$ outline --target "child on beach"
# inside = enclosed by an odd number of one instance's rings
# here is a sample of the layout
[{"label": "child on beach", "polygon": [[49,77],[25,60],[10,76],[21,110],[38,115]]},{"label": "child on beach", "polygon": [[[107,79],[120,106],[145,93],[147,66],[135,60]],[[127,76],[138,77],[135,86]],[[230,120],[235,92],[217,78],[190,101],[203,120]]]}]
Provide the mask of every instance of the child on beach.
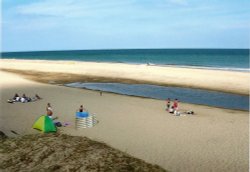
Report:
[{"label": "child on beach", "polygon": [[166,101],[166,111],[168,111],[169,110],[171,101],[169,97]]},{"label": "child on beach", "polygon": [[169,114],[170,113],[174,113],[175,109],[174,111],[174,106],[172,106],[172,107],[168,109]]}]

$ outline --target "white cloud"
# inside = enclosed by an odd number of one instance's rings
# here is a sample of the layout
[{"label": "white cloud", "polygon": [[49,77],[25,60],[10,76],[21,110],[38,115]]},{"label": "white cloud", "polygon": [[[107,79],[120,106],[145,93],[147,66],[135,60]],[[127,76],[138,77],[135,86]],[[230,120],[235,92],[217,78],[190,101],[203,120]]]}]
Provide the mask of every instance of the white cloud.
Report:
[{"label": "white cloud", "polygon": [[121,12],[126,10],[126,7],[131,5],[132,1],[131,0],[123,1],[119,1],[111,0],[107,1],[95,0],[90,1],[82,0],[44,0],[46,1],[32,3],[30,4],[19,6],[17,7],[17,11],[19,14],[28,15],[54,16],[59,17],[83,17],[96,16],[97,13],[100,13],[97,15],[103,15],[101,14],[107,15],[112,13],[116,13]]},{"label": "white cloud", "polygon": [[19,6],[16,8],[18,13],[20,14],[27,15],[34,15],[51,16],[63,16],[65,17],[71,15],[71,12],[79,10],[77,6],[74,4],[72,0],[45,0],[45,1],[33,3],[25,5]]},{"label": "white cloud", "polygon": [[147,16],[152,16],[152,14],[158,14],[165,13],[167,7],[169,11],[172,10],[173,5],[178,6],[184,6],[188,5],[187,0],[161,0],[157,1],[151,0],[146,3],[141,1],[135,0],[125,0],[121,1],[113,0],[104,0],[106,1],[100,0],[43,0],[45,1],[34,2],[29,4],[21,5],[16,7],[16,11],[20,14],[24,15],[37,16],[45,16],[64,17],[68,18],[87,17],[103,18],[107,16],[115,16],[113,17],[119,16],[123,17],[124,16],[130,18],[130,17],[135,18],[140,17],[147,18]]}]

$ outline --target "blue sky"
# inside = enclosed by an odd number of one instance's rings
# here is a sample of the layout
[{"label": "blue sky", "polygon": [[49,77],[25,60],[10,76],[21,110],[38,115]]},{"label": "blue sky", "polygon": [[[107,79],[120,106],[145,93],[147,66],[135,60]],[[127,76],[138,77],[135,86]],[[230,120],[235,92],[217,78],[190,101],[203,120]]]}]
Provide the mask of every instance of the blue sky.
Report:
[{"label": "blue sky", "polygon": [[249,21],[250,12],[249,8],[250,4],[250,0],[211,0],[207,1],[195,0],[93,0],[2,0],[2,51],[20,51],[43,50],[62,50],[85,49],[109,49],[132,48],[249,48],[249,32],[250,28]]}]

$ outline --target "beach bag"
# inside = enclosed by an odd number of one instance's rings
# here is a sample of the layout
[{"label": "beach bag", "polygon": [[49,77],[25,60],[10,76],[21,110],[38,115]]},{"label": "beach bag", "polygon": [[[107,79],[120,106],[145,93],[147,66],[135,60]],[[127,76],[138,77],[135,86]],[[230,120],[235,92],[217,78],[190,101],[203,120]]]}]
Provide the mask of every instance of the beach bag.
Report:
[{"label": "beach bag", "polygon": [[58,127],[62,127],[62,126],[61,122],[55,122],[55,126]]}]

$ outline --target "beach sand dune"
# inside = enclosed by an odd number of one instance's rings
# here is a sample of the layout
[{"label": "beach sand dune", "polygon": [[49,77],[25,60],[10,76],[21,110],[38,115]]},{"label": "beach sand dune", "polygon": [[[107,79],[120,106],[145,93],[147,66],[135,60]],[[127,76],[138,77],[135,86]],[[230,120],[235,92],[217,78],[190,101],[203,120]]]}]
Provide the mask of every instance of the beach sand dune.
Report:
[{"label": "beach sand dune", "polygon": [[[165,101],[142,98],[125,96],[108,93],[104,93],[101,97],[98,92],[93,91],[39,83],[27,80],[17,75],[4,72],[0,72],[1,84],[1,101],[0,130],[11,136],[35,133],[38,132],[31,128],[32,124],[40,115],[44,115],[46,104],[50,102],[59,121],[70,123],[69,126],[60,128],[60,132],[76,136],[85,136],[95,140],[104,142],[111,146],[150,163],[157,164],[170,171],[201,171],[232,172],[237,171],[248,172],[249,135],[249,114],[245,111],[230,110],[204,106],[181,103],[180,106],[181,110],[194,110],[196,115],[186,116],[175,116],[171,115],[165,111]],[[99,122],[96,126],[92,128],[75,130],[74,120],[75,112],[82,103],[91,113],[95,114]],[[31,103],[7,103],[7,99],[13,97],[14,93],[26,93],[27,97],[36,94],[40,95],[44,99]],[[14,130],[17,134],[10,132]]]},{"label": "beach sand dune", "polygon": [[21,137],[4,139],[0,139],[1,144],[0,151],[0,168],[2,172],[17,171],[54,171],[58,172],[65,171],[78,171],[82,172],[89,171],[95,172],[104,171],[118,171],[129,172],[133,171],[164,172],[166,171],[159,166],[148,164],[143,161],[132,157],[125,153],[112,148],[105,144],[91,140],[85,137],[70,136],[68,135],[55,133],[57,134],[44,134],[26,135]]}]

